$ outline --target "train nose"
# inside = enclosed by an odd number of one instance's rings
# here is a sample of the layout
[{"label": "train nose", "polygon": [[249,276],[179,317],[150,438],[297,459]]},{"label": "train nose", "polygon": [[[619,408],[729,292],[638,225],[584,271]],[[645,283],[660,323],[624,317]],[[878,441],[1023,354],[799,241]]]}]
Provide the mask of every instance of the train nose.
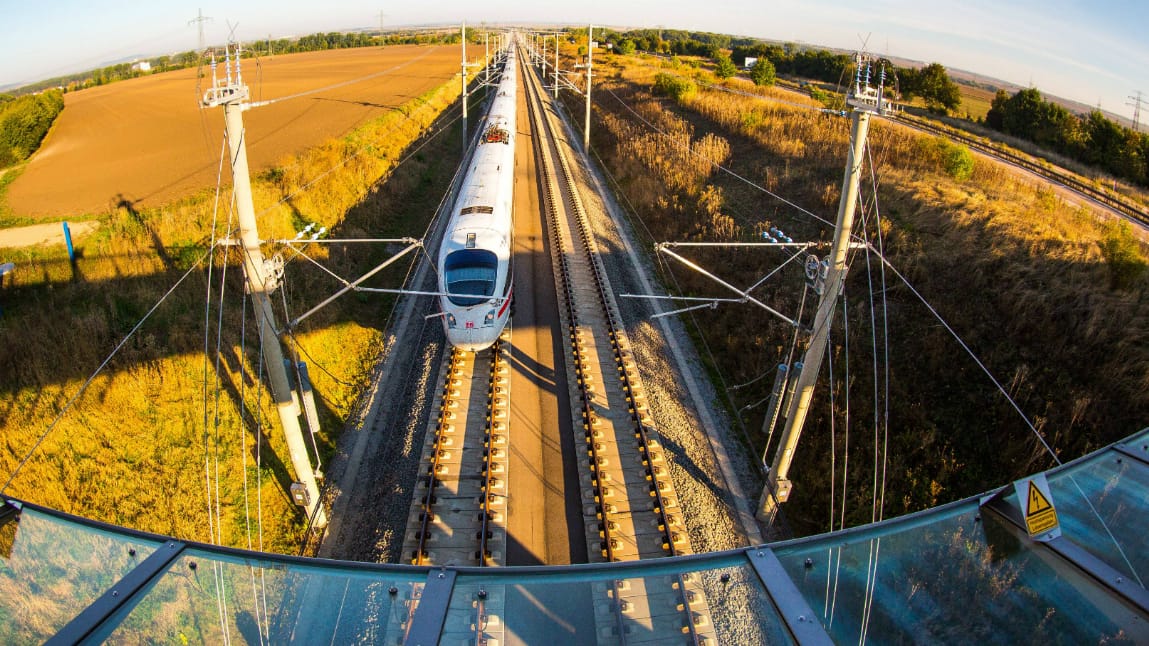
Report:
[{"label": "train nose", "polygon": [[461,327],[448,331],[448,340],[453,346],[466,351],[478,352],[487,349],[495,342],[495,331],[489,327],[484,328],[477,326],[471,327]]}]

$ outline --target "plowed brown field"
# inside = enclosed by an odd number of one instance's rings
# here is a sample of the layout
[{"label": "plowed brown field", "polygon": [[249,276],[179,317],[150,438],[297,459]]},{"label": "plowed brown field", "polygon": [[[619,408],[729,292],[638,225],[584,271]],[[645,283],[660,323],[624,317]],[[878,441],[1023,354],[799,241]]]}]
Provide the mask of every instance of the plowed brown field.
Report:
[{"label": "plowed brown field", "polygon": [[[67,94],[65,108],[42,148],[8,190],[8,203],[16,216],[53,217],[104,212],[125,200],[137,207],[156,206],[215,184],[219,168],[224,118],[222,108],[199,110],[194,68],[130,80]],[[450,79],[459,70],[459,46],[395,46],[306,53],[263,58],[258,67],[254,60],[244,60],[243,74],[254,101],[273,99],[343,83],[347,85],[253,109],[244,113],[249,160],[253,173],[271,167],[282,158],[348,132],[366,120],[393,109]],[[224,181],[231,179],[225,164]]]}]

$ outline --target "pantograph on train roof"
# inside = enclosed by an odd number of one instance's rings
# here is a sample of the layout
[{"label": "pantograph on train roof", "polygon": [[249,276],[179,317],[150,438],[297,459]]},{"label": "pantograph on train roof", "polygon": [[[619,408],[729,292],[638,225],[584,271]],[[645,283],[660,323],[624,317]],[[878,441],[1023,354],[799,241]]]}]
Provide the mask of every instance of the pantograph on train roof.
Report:
[{"label": "pantograph on train roof", "polygon": [[510,140],[509,130],[498,125],[489,127],[483,136],[482,143],[498,143],[509,144]]}]

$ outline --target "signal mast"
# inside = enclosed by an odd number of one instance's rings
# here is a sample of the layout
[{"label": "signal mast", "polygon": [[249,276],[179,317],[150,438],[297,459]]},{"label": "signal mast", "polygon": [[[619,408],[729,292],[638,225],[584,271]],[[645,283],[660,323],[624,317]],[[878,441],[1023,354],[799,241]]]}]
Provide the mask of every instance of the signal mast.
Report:
[{"label": "signal mast", "polygon": [[239,46],[229,44],[225,50],[224,73],[221,78],[213,52],[211,65],[212,85],[204,94],[200,102],[203,107],[224,106],[225,124],[233,175],[233,186],[240,230],[238,245],[242,250],[246,287],[251,296],[260,336],[262,356],[268,372],[271,390],[286,438],[294,471],[299,481],[291,486],[295,503],[305,507],[313,525],[318,528],[326,527],[327,519],[320,498],[318,487],[299,423],[300,409],[289,382],[270,296],[279,285],[282,274],[282,263],[264,258],[260,247],[249,175],[242,112],[251,107],[249,89],[242,81]]}]

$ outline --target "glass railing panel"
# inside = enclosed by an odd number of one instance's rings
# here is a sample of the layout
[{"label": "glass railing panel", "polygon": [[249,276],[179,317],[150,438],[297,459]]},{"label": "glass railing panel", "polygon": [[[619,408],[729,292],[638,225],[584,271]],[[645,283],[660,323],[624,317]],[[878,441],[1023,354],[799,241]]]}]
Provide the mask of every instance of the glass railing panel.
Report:
[{"label": "glass railing panel", "polygon": [[[1094,459],[1048,477],[1050,488],[1063,535],[1119,572],[1138,581],[1149,583],[1149,513],[1145,510],[1149,496],[1149,467],[1117,451],[1108,451]],[[1009,501],[1016,505],[1016,498],[1010,497]]]},{"label": "glass railing panel", "polygon": [[300,564],[220,554],[192,548],[180,556],[131,607],[125,609],[110,623],[108,643],[171,643],[175,644],[262,643],[401,643],[427,574],[419,571],[402,572]]},{"label": "glass railing panel", "polygon": [[707,606],[720,644],[795,644],[778,612],[752,567],[747,565],[703,571],[700,575],[705,585]]},{"label": "glass railing panel", "polygon": [[138,538],[129,534],[103,530],[25,508],[19,515],[10,517],[0,528],[0,633],[7,644],[40,644],[52,636],[158,548],[162,542]]},{"label": "glass railing panel", "polygon": [[929,522],[901,522],[861,532],[776,549],[777,556],[835,642],[910,643],[1091,643],[1119,639],[1136,622],[1131,614],[1098,589],[1086,583],[1047,550],[1035,550],[993,513],[982,514],[973,502],[923,516]]},{"label": "glass railing panel", "polygon": [[685,565],[678,569],[654,565],[654,572],[632,569],[615,571],[568,569],[539,574],[509,575],[461,573],[456,581],[441,644],[473,644],[480,640],[510,644],[585,643],[589,644],[690,643],[694,635],[704,643],[757,644],[786,644],[792,641],[749,563],[718,566],[743,560],[737,556],[710,564]]}]

